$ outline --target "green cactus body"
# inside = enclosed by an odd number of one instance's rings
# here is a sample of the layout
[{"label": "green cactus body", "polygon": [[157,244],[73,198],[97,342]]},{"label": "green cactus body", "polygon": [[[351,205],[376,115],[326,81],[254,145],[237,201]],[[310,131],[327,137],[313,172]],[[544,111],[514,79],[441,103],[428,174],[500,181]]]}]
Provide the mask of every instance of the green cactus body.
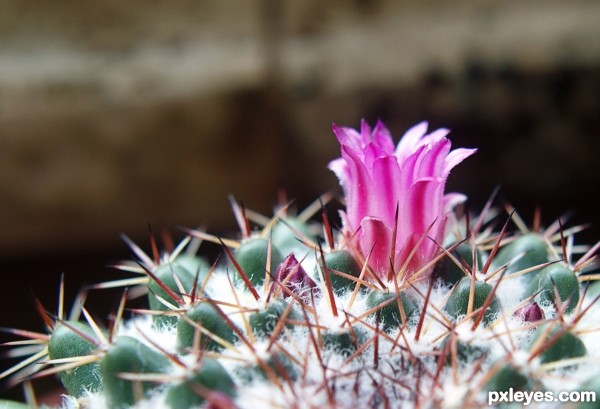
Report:
[{"label": "green cactus body", "polygon": [[298,375],[298,370],[292,361],[284,354],[280,352],[274,352],[264,359],[262,364],[257,363],[237,368],[236,373],[239,378],[242,382],[247,384],[258,381],[269,379],[269,375],[274,375],[280,378],[295,380]]},{"label": "green cactus body", "polygon": [[174,263],[182,267],[188,271],[192,276],[196,276],[198,273],[200,285],[206,277],[209,270],[211,266],[203,258],[193,255],[181,254],[183,255],[178,255]]},{"label": "green cactus body", "polygon": [[[245,240],[240,245],[234,252],[234,257],[254,286],[258,286],[264,281],[266,268],[269,245],[269,241],[263,238],[258,237]],[[271,255],[270,272],[274,273],[278,265],[283,262],[284,258],[278,249],[271,242]]]},{"label": "green cactus body", "polygon": [[[288,305],[285,301],[279,299],[273,301],[265,308],[253,313],[249,316],[248,321],[253,332],[257,337],[269,336],[275,328],[283,315]],[[298,318],[293,309],[286,318],[288,320]],[[286,324],[287,328],[291,328],[291,324]]]},{"label": "green cactus body", "polygon": [[[587,349],[585,345],[578,336],[569,331],[562,334],[552,345],[544,350],[540,355],[540,359],[542,363],[546,363],[558,361],[565,359],[582,357],[587,354]],[[539,341],[541,336],[546,332],[547,326],[553,324],[547,324],[537,328],[536,333],[532,339],[531,346],[536,345]],[[549,341],[560,330],[560,326],[554,326],[549,332],[544,339],[544,341]]]},{"label": "green cactus body", "polygon": [[328,330],[321,333],[324,349],[337,353],[345,357],[349,356],[356,351],[358,347],[366,342],[367,337],[364,331],[359,326],[354,326],[350,329],[346,329],[339,331]]},{"label": "green cactus body", "polygon": [[405,294],[401,293],[399,296],[394,293],[385,293],[375,290],[368,294],[366,301],[367,308],[373,308],[391,300],[394,300],[378,310],[379,320],[383,327],[387,331],[392,330],[398,327],[401,323],[405,324],[406,322],[402,321],[402,317],[397,300],[400,298],[406,319],[408,320],[418,311],[415,305]]},{"label": "green cactus body", "polygon": [[[325,263],[327,267],[327,270],[333,270],[341,272],[357,278],[360,277],[361,269],[353,256],[347,250],[336,250],[325,254],[324,255]],[[330,271],[325,271],[320,256],[318,261],[322,274],[328,274],[334,291],[336,295],[341,295],[347,291],[351,291],[355,288],[356,282],[350,279],[341,276]],[[315,277],[319,277],[318,272],[315,272]]]},{"label": "green cactus body", "polygon": [[524,375],[518,370],[509,364],[504,364],[491,378],[483,388],[489,391],[494,391],[503,392],[507,391],[511,388],[515,391],[521,391],[530,390],[532,386],[529,378]]},{"label": "green cactus body", "polygon": [[280,250],[282,255],[287,255],[291,253],[301,254],[302,253],[306,253],[308,249],[302,242],[295,232],[297,232],[303,236],[302,239],[307,239],[314,243],[317,243],[317,237],[306,223],[294,217],[285,218],[285,223],[281,221],[276,223],[272,230],[272,242],[274,246]]},{"label": "green cactus body", "polygon": [[[455,319],[459,317],[467,314],[469,300],[471,281],[471,277],[464,277],[457,284],[452,291],[444,307],[449,316]],[[475,281],[474,297],[473,304],[473,311],[483,306],[493,287],[489,284],[479,281]],[[494,294],[493,299],[484,314],[483,322],[486,326],[493,321],[499,309],[499,302]]]},{"label": "green cactus body", "polygon": [[166,403],[173,409],[187,409],[201,405],[205,400],[202,391],[211,392],[217,391],[230,396],[235,396],[235,384],[227,372],[218,361],[211,359],[204,359],[199,369],[194,371],[185,381],[169,387],[166,393]]},{"label": "green cactus body", "polygon": [[591,392],[595,393],[595,401],[581,402],[577,407],[577,409],[596,409],[600,408],[600,372],[595,375],[581,385],[578,389],[579,392],[584,392],[588,393]]},{"label": "green cactus body", "polygon": [[[222,318],[217,311],[214,306],[207,302],[203,302],[187,310],[186,317],[193,322],[197,323],[205,329],[215,335],[230,343],[234,343],[236,339],[233,329]],[[177,325],[177,347],[182,352],[192,347],[197,328],[191,324],[184,318],[179,318]],[[209,338],[204,334],[200,334],[201,338],[201,346],[205,346],[207,350],[218,351],[224,347],[217,342]]]},{"label": "green cactus body", "polygon": [[[48,344],[48,354],[50,359],[57,359],[78,357],[93,354],[97,348],[94,344],[81,336],[78,332],[94,340],[96,336],[90,327],[86,324],[74,321],[67,321],[66,324],[58,324],[52,334]],[[63,385],[71,396],[80,397],[89,391],[94,392],[102,389],[102,378],[100,374],[99,366],[97,362],[93,362],[64,371],[60,373],[61,381]]]},{"label": "green cactus body", "polygon": [[[465,277],[465,273],[461,267],[460,267],[452,260],[448,257],[445,257],[439,261],[435,268],[435,276],[441,278],[446,284],[455,284],[463,278]],[[458,261],[464,260],[468,266],[474,267],[472,246],[468,243],[465,242],[458,245],[452,252],[453,256],[455,256]],[[480,270],[484,263],[482,252],[477,249],[476,253],[477,261],[477,265]]]},{"label": "green cactus body", "polygon": [[128,336],[122,336],[117,338],[113,344],[109,346],[103,358],[100,362],[100,367],[104,383],[104,388],[108,402],[112,406],[118,408],[124,408],[132,405],[147,396],[147,392],[158,386],[153,382],[122,379],[119,375],[124,373],[143,374],[166,373],[170,368],[170,361],[164,354],[152,349],[136,339]]},{"label": "green cactus body", "polygon": [[[475,361],[483,357],[489,353],[489,351],[486,347],[478,345],[474,345],[471,343],[458,340],[456,342],[456,357],[459,361],[467,363]],[[453,359],[452,351],[449,351],[447,356],[446,363],[451,364]],[[445,348],[447,343],[451,341],[448,337],[443,343],[442,348]]]},{"label": "green cactus body", "polygon": [[600,281],[591,281],[593,282],[589,283],[585,293],[586,300],[592,301],[594,298],[600,296]]},{"label": "green cactus body", "polygon": [[[493,261],[494,268],[499,268],[507,263],[506,275],[513,273],[548,262],[548,246],[544,238],[540,235],[536,233],[529,233],[521,236],[499,250]],[[534,273],[524,275],[529,281]]]},{"label": "green cactus body", "polygon": [[[196,276],[196,272],[192,272],[178,263],[174,262],[168,264],[164,264],[157,268],[154,274],[159,280],[177,295],[181,295],[181,291],[175,277],[180,281],[186,294],[190,294],[194,286],[194,280]],[[159,297],[177,307],[177,302],[167,293],[157,281],[151,279],[148,284],[148,301],[150,308],[155,311],[167,311],[170,309],[156,298]],[[156,315],[154,318],[156,324],[163,325],[176,325],[177,321],[177,316]],[[198,278],[198,287],[206,277],[207,270],[201,269]]]},{"label": "green cactus body", "polygon": [[548,302],[557,303],[554,287],[555,285],[562,304],[569,302],[564,312],[568,313],[572,312],[577,305],[580,299],[579,288],[579,282],[575,273],[570,268],[563,264],[553,264],[541,270],[530,283],[529,290],[530,295],[540,290],[539,298],[541,302]]}]

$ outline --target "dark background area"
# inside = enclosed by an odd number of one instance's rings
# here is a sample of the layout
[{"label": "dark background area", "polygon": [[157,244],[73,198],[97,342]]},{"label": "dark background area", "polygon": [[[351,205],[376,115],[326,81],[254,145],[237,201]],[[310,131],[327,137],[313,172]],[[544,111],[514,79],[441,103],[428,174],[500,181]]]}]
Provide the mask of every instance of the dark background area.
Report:
[{"label": "dark background area", "polygon": [[[335,2],[327,7],[315,2],[279,4],[272,1],[252,1],[236,12],[217,2],[183,2],[177,7],[159,1],[139,15],[136,8],[107,2],[96,5],[98,20],[85,21],[83,10],[67,3],[33,11],[26,2],[12,1],[7,13],[20,17],[19,23],[0,21],[0,33],[7,40],[0,49],[0,290],[0,326],[44,331],[33,305],[35,295],[50,312],[56,311],[59,277],[64,272],[68,305],[82,285],[127,276],[107,266],[132,255],[119,236],[123,232],[149,252],[148,225],[169,230],[177,240],[184,237],[178,227],[206,226],[209,231],[234,237],[237,229],[226,196],[231,193],[249,208],[270,215],[282,187],[301,209],[327,190],[339,191],[336,178],[325,166],[340,153],[330,123],[359,128],[360,118],[385,121],[397,140],[408,127],[427,119],[433,128],[448,127],[454,147],[477,147],[480,151],[453,170],[446,190],[466,193],[472,210],[480,209],[496,186],[501,186],[498,202],[509,201],[529,223],[538,205],[546,225],[569,210],[574,212],[568,225],[591,223],[576,242],[592,244],[600,239],[599,189],[600,177],[600,52],[596,24],[588,24],[599,11],[594,2],[575,1],[567,14],[560,2],[491,2],[486,8],[466,0],[450,7],[438,2]],[[120,291],[93,292],[86,306],[103,320],[115,308]],[[222,49],[225,56],[211,65],[204,62]],[[213,254],[219,251],[215,246],[203,245],[201,251]],[[0,394],[20,398],[19,387]],[[201,58],[189,62],[189,56],[198,52]],[[148,48],[159,53],[145,59]],[[526,21],[533,11],[537,21]],[[410,25],[432,27],[423,31]],[[0,333],[0,341],[12,338]]]}]

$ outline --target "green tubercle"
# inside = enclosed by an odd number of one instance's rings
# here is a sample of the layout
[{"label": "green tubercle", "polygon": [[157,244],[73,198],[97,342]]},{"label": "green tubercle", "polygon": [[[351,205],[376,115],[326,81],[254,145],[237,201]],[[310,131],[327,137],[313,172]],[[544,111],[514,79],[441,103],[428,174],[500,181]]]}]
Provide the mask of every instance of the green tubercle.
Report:
[{"label": "green tubercle", "polygon": [[[546,363],[558,361],[566,359],[582,357],[587,355],[587,350],[585,345],[578,336],[567,330],[555,340],[553,344],[543,350],[543,352],[539,355],[542,363]],[[531,347],[537,346],[540,341],[546,343],[553,339],[561,330],[561,326],[553,326],[548,332],[548,326],[553,324],[548,324],[538,327],[531,343]],[[539,340],[543,336],[543,341]]]},{"label": "green tubercle", "polygon": [[[267,265],[267,260],[269,248],[269,240],[258,237],[248,239],[242,242],[238,248],[234,251],[234,257],[254,286],[258,286],[264,281]],[[278,265],[283,262],[284,258],[278,249],[271,243],[271,254],[270,273],[274,274]]]},{"label": "green tubercle", "polygon": [[[189,309],[185,315],[188,319],[202,327],[211,333],[230,343],[234,343],[237,338],[233,330],[219,314],[213,305],[207,302],[203,302]],[[180,351],[183,352],[192,346],[198,329],[183,317],[178,320],[177,327],[177,346]],[[204,333],[200,333],[200,345],[209,350],[216,351],[223,349],[223,346]]]},{"label": "green tubercle", "polygon": [[[452,291],[444,307],[449,316],[455,319],[459,317],[467,314],[468,310],[471,282],[471,277],[464,277],[457,284]],[[483,306],[487,299],[493,288],[490,284],[476,280],[474,289],[473,310],[474,311]],[[493,321],[499,309],[499,302],[494,294],[490,304],[484,314],[483,322],[486,326]]]},{"label": "green tubercle", "polygon": [[[545,239],[540,235],[536,233],[529,233],[521,236],[500,249],[493,260],[493,265],[495,269],[499,268],[508,263],[506,274],[509,274],[521,271],[525,269],[540,265],[549,261],[548,254],[548,246]],[[531,273],[524,276],[528,279],[531,279]]]},{"label": "green tubercle", "polygon": [[120,374],[156,374],[168,372],[170,365],[170,361],[164,354],[151,348],[134,338],[127,336],[121,336],[116,339],[114,343],[110,345],[100,363],[100,367],[104,383],[104,388],[109,405],[116,408],[125,408],[146,397],[148,392],[159,385],[153,382],[123,379]]},{"label": "green tubercle", "polygon": [[579,282],[576,274],[567,266],[561,263],[557,263],[544,268],[531,280],[529,288],[529,295],[539,291],[539,296],[540,302],[548,302],[557,303],[556,294],[554,288],[556,287],[562,306],[568,304],[565,310],[566,314],[572,312],[577,305],[580,299],[579,288]]},{"label": "green tubercle", "polygon": [[[355,287],[356,281],[350,279],[339,275],[335,273],[337,271],[358,278],[361,272],[361,269],[353,256],[347,250],[337,250],[323,254],[327,269],[324,270],[321,259],[318,255],[318,263],[321,270],[322,274],[328,274],[335,294],[339,296],[348,291],[352,291]],[[315,271],[315,277],[319,277],[318,271]]]},{"label": "green tubercle", "polygon": [[317,235],[311,230],[309,225],[295,217],[289,217],[279,221],[274,226],[272,230],[272,242],[274,246],[280,250],[283,255],[287,255],[291,253],[301,254],[306,252],[310,249],[301,241],[307,239],[313,243],[317,242]]},{"label": "green tubercle", "polygon": [[[200,262],[196,263],[187,262],[183,265],[176,261],[171,263],[163,264],[156,269],[153,273],[160,282],[171,290],[178,298],[183,294],[190,294],[194,286],[194,280],[198,271],[198,281],[196,286],[198,289],[206,277],[208,272],[208,267]],[[157,311],[169,311],[169,308],[158,299],[159,297],[176,307],[178,306],[177,300],[167,293],[161,284],[157,281],[151,278],[147,285],[148,289],[148,301],[150,309]],[[165,325],[175,325],[177,322],[177,316],[157,315],[153,317],[156,324]],[[182,292],[177,281],[181,283],[184,291]],[[192,272],[195,268],[197,270]]]},{"label": "green tubercle", "polygon": [[489,391],[507,391],[511,388],[515,391],[519,391],[530,390],[532,385],[529,378],[524,375],[518,370],[509,364],[505,364],[493,375],[485,385],[484,388]]},{"label": "green tubercle", "polygon": [[[264,337],[268,337],[273,331],[282,317],[289,303],[279,299],[273,301],[265,308],[250,315],[248,321],[255,336]],[[294,310],[291,310],[286,318],[287,320],[297,318]],[[286,324],[286,327],[291,328],[291,324]]]},{"label": "green tubercle", "polygon": [[581,402],[577,407],[577,409],[596,409],[600,408],[600,373],[596,373],[596,375],[590,378],[580,386],[577,390],[580,392],[584,392],[588,394],[595,393],[595,401]]},{"label": "green tubercle", "polygon": [[[97,338],[90,326],[84,323],[75,321],[67,321],[64,323],[58,323],[50,338],[48,345],[48,354],[50,359],[56,359],[82,357],[93,354],[97,349],[96,345],[89,341]],[[63,371],[59,374],[63,385],[67,390],[69,394],[78,398],[84,395],[87,391],[94,392],[102,389],[102,379],[99,368],[98,362],[93,362]]]},{"label": "green tubercle", "polygon": [[401,323],[403,324],[407,323],[402,318],[402,314],[399,307],[398,300],[399,298],[400,300],[406,320],[407,321],[418,311],[414,303],[406,294],[402,293],[398,295],[392,292],[386,293],[377,290],[373,290],[368,296],[366,300],[366,304],[369,309],[387,303],[387,304],[376,311],[373,315],[379,314],[379,320],[384,330],[388,331],[399,327]]},{"label": "green tubercle", "polygon": [[364,331],[359,326],[354,326],[351,328],[338,331],[329,330],[325,331],[321,334],[323,343],[323,348],[334,352],[340,354],[345,357],[349,356],[357,350],[360,346],[366,342],[367,337]]},{"label": "green tubercle", "polygon": [[217,391],[230,396],[235,396],[235,384],[227,372],[218,361],[211,359],[204,359],[201,364],[200,368],[196,370],[185,380],[168,388],[166,395],[166,403],[173,409],[186,409],[198,406],[205,402],[205,394]]},{"label": "green tubercle", "polygon": [[[449,257],[445,257],[436,264],[434,276],[441,278],[445,283],[453,285],[465,277],[465,273],[462,267],[458,265]],[[464,260],[468,266],[474,268],[475,264],[473,261],[473,250],[471,245],[467,242],[463,242],[456,247],[451,253],[459,261]],[[477,264],[478,269],[482,268],[484,264],[482,253],[477,248],[476,252]]]},{"label": "green tubercle", "polygon": [[254,381],[258,381],[268,379],[272,375],[284,379],[290,379],[295,380],[298,375],[298,370],[291,359],[281,352],[276,351],[263,358],[262,363],[253,363],[247,366],[242,366],[236,369],[236,374],[243,383],[251,383]]}]

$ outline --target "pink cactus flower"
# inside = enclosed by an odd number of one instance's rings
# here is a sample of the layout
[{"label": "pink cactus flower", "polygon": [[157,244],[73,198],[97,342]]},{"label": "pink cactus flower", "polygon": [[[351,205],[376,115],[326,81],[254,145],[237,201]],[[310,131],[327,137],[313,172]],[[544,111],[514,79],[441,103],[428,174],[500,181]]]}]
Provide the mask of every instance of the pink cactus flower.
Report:
[{"label": "pink cactus flower", "polygon": [[[428,123],[422,122],[408,130],[395,147],[387,128],[379,121],[373,130],[363,119],[360,131],[333,125],[333,131],[341,146],[341,157],[330,162],[329,167],[338,177],[345,195],[346,211],[342,212],[343,232],[364,259],[372,251],[368,264],[380,277],[385,278],[393,264],[393,271],[408,276],[419,270],[435,257],[440,248],[430,237],[439,242],[443,240],[447,216],[454,206],[466,198],[460,194],[444,194],[445,184],[451,169],[476,151],[475,149],[456,149],[451,152],[451,143],[446,137],[450,130],[439,129],[427,134]],[[391,243],[397,221],[395,243]],[[394,218],[398,208],[398,220]]]}]

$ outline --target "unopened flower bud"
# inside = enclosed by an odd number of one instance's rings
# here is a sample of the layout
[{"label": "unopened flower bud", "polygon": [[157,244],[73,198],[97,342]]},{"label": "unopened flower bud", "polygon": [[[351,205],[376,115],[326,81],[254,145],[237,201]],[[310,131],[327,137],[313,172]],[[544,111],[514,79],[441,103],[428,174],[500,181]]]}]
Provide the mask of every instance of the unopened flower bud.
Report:
[{"label": "unopened flower bud", "polygon": [[295,257],[292,252],[277,268],[276,277],[279,282],[292,292],[302,297],[306,296],[312,289],[317,287],[316,283],[309,276]]}]

